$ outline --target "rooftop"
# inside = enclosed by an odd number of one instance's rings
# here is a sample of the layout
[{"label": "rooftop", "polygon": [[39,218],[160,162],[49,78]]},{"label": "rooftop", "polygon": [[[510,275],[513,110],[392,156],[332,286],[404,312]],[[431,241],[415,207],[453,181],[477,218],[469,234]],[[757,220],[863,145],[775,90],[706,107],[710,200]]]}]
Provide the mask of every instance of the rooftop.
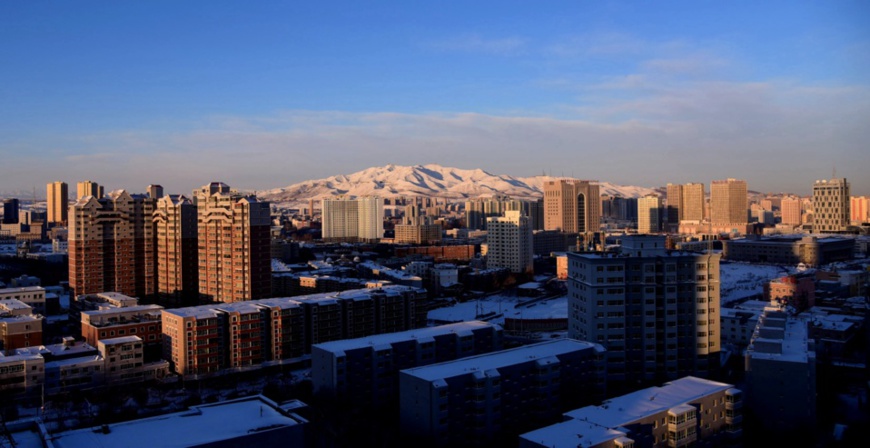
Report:
[{"label": "rooftop", "polygon": [[667,383],[660,387],[653,387],[641,390],[605,401],[599,406],[588,406],[565,413],[565,415],[574,419],[588,421],[609,428],[614,428],[626,425],[652,415],[665,412],[669,409],[692,402],[711,394],[732,389],[732,385],[694,377],[689,376]]},{"label": "rooftop", "polygon": [[549,341],[460,359],[421,367],[404,370],[402,372],[428,381],[432,381],[464,374],[471,372],[483,372],[530,361],[546,361],[550,358],[588,348],[601,352],[605,350],[602,345],[570,339],[560,339]]},{"label": "rooftop", "polygon": [[254,396],[236,400],[194,407],[186,411],[149,418],[108,425],[104,431],[97,428],[87,428],[53,435],[52,442],[56,448],[75,447],[106,447],[123,446],[129,448],[149,448],[157,446],[168,448],[206,445],[253,434],[297,425],[305,421],[286,415],[278,410],[276,404],[261,396]]},{"label": "rooftop", "polygon": [[594,446],[626,436],[626,432],[602,426],[591,422],[573,419],[538,429],[521,435],[520,438],[554,448],[577,448]]},{"label": "rooftop", "polygon": [[462,335],[466,334],[470,335],[472,330],[483,328],[491,328],[496,326],[487,322],[477,321],[470,321],[439,326],[422,328],[400,332],[376,335],[353,339],[342,340],[316,344],[313,346],[328,351],[335,352],[360,348],[371,346],[377,346],[388,345],[395,342],[400,342],[410,340],[420,340],[429,339],[441,335],[455,333]]}]

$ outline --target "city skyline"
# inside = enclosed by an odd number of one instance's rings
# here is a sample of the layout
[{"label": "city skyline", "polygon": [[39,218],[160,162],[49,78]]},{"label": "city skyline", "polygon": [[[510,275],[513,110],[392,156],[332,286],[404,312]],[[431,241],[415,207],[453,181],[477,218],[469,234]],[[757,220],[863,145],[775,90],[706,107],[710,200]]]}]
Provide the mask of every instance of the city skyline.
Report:
[{"label": "city skyline", "polygon": [[813,180],[846,177],[856,195],[868,194],[870,183],[855,167],[870,166],[867,124],[870,109],[868,4],[860,2],[825,3],[739,2],[725,7],[684,2],[663,4],[563,3],[529,6],[520,2],[357,5],[342,3],[298,5],[261,2],[241,8],[228,2],[117,4],[99,2],[99,7],[84,8],[79,4],[39,5],[16,2],[0,6],[0,58],[6,68],[0,75],[0,146],[8,166],[32,167],[8,172],[0,181],[0,191],[27,191],[58,179],[70,183],[93,178],[103,185],[137,191],[157,181],[173,192],[185,193],[206,181],[221,180],[249,191],[274,188],[385,164],[411,165],[433,163],[523,177],[544,173],[650,187],[735,177],[745,179],[752,190],[810,194]]}]

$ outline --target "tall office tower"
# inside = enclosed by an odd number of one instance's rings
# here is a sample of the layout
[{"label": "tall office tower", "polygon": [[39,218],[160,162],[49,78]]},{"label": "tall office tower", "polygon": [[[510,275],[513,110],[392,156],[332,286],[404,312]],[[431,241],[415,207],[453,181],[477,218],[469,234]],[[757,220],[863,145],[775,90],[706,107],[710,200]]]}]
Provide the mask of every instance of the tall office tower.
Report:
[{"label": "tall office tower", "polygon": [[682,199],[681,210],[682,220],[691,221],[703,221],[705,217],[705,185],[702,183],[689,183],[682,186]]},{"label": "tall office tower", "polygon": [[845,232],[850,224],[850,186],[846,178],[816,181],[813,185],[813,206],[814,212],[813,233],[832,232]]},{"label": "tall office tower", "polygon": [[600,202],[599,185],[590,181],[571,179],[561,179],[544,182],[544,230],[557,230],[570,233],[585,233],[598,232],[600,224]]},{"label": "tall office tower", "polygon": [[504,217],[495,217],[487,219],[487,239],[488,251],[486,257],[487,268],[499,267],[508,269],[514,273],[533,273],[533,233],[527,217],[522,215],[522,211],[516,210],[506,211]]},{"label": "tall office tower", "polygon": [[162,186],[156,184],[152,184],[147,187],[147,193],[148,197],[155,199],[161,199],[164,195],[164,190]]},{"label": "tall office tower", "polygon": [[711,211],[710,220],[714,225],[721,224],[740,224],[748,222],[748,193],[746,181],[728,178],[727,180],[714,180],[711,184]]},{"label": "tall office tower", "polygon": [[123,190],[117,190],[99,199],[93,196],[84,196],[69,208],[72,214],[69,229],[69,280],[74,296],[107,292],[115,292],[144,299],[150,299],[155,290],[153,232],[152,216],[154,211],[154,201],[141,195],[131,195]]},{"label": "tall office tower", "polygon": [[[683,207],[683,185],[668,183],[666,187],[666,209],[665,218],[668,225],[668,230],[674,233],[678,229],[680,221],[684,220],[683,215],[685,211]],[[638,225],[640,228],[640,215]]]},{"label": "tall office tower", "polygon": [[662,206],[660,197],[656,195],[648,195],[638,199],[638,225],[637,232],[640,234],[646,234],[659,233],[661,230],[661,221],[660,217]]},{"label": "tall office tower", "polygon": [[68,218],[69,197],[68,196],[68,187],[65,182],[58,181],[47,184],[47,216],[48,224],[61,225],[66,225]]},{"label": "tall office tower", "polygon": [[182,195],[167,195],[157,200],[153,220],[155,226],[156,244],[157,294],[160,299],[184,305],[194,305],[198,300],[198,277],[197,212],[196,207],[190,199]]},{"label": "tall office tower", "polygon": [[[621,254],[585,253],[568,253],[569,338],[601,343],[607,348],[608,389],[612,392],[635,390],[638,386],[672,380],[686,375],[707,376],[718,367],[720,328],[719,254],[690,254],[683,252],[670,252],[665,249],[666,236],[637,235],[622,237]],[[611,390],[611,379],[616,390]]]},{"label": "tall office tower", "polygon": [[850,197],[850,205],[851,221],[853,225],[859,225],[870,222],[870,197],[862,196]]},{"label": "tall office tower", "polygon": [[198,277],[200,302],[234,302],[265,298],[271,296],[270,203],[258,201],[255,196],[246,196],[231,190],[225,183],[213,182],[194,192],[198,218]]},{"label": "tall office tower", "polygon": [[2,222],[5,224],[14,224],[19,222],[19,215],[20,203],[17,198],[12,198],[3,200],[3,207],[4,213]]},{"label": "tall office tower", "polygon": [[792,196],[782,198],[781,205],[781,223],[787,225],[797,226],[801,225],[802,215],[801,198]]},{"label": "tall office tower", "polygon": [[86,196],[93,196],[100,200],[104,195],[104,190],[102,186],[95,182],[88,180],[77,183],[77,191],[76,200],[80,199]]},{"label": "tall office tower", "polygon": [[323,199],[322,204],[322,238],[329,241],[364,242],[375,242],[383,237],[383,200],[378,197],[364,197],[366,198],[349,199],[345,198],[335,199]]}]

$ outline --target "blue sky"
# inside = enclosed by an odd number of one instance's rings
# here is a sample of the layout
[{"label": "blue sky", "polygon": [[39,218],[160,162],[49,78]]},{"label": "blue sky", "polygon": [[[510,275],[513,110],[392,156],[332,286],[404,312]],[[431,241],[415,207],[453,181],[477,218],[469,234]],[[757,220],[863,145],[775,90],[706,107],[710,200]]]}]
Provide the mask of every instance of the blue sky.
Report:
[{"label": "blue sky", "polygon": [[854,195],[870,193],[870,3],[861,1],[766,2],[581,2],[405,2],[149,1],[0,2],[0,151],[4,159],[0,191],[43,189],[47,181],[92,179],[108,187],[141,191],[151,182],[181,193],[216,179],[242,189],[265,189],[386,164],[438,164],[520,176],[551,173],[655,188],[669,182],[703,182],[730,177],[745,178],[753,190],[808,194],[813,180],[832,176],[832,169],[851,180]]}]

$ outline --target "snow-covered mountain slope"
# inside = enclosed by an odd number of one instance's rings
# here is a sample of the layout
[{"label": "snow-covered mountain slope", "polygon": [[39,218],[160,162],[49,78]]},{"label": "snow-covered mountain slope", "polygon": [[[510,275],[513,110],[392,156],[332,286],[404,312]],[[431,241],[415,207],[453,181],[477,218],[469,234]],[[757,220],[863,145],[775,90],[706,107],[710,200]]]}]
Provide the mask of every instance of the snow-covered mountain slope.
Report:
[{"label": "snow-covered mountain slope", "polygon": [[[408,196],[429,196],[457,200],[500,194],[518,198],[541,198],[543,182],[555,178],[547,176],[520,178],[507,175],[494,175],[480,169],[468,170],[430,164],[428,165],[406,166],[390,165],[370,168],[348,175],[338,175],[323,179],[306,181],[285,187],[257,192],[259,197],[277,203],[289,203],[340,196],[378,196],[385,197]],[[620,195],[627,197],[639,197],[649,193],[656,193],[655,189],[642,187],[613,185],[607,182],[600,182],[600,194]]]}]

